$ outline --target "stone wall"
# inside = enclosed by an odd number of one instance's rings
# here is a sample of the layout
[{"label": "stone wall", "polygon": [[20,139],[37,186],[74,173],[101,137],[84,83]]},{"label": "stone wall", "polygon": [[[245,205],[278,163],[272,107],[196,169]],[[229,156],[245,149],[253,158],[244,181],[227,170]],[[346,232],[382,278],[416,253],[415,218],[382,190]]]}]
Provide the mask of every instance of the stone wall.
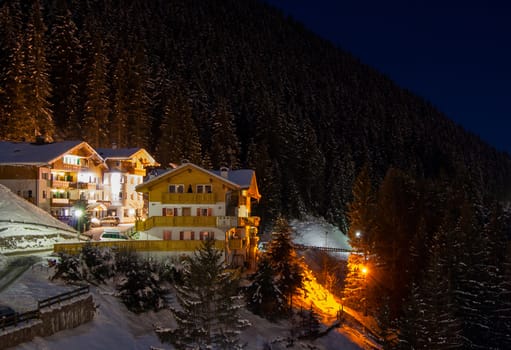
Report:
[{"label": "stone wall", "polygon": [[2,331],[0,329],[0,349],[6,349],[31,340],[35,337],[43,337],[51,335],[62,330],[74,328],[93,319],[95,311],[95,306],[93,300],[92,295],[88,294],[81,297],[58,304],[40,310],[40,318],[19,325],[15,327],[9,327]]}]

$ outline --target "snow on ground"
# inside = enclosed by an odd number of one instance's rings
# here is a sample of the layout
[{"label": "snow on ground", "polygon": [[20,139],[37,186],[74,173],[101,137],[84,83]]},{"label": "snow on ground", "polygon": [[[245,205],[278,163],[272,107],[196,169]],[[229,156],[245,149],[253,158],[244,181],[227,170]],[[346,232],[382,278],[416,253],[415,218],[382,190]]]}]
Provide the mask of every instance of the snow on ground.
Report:
[{"label": "snow on ground", "polygon": [[[43,338],[39,337],[29,342],[20,345],[15,349],[37,350],[55,350],[134,349],[149,349],[153,347],[160,349],[174,349],[171,345],[161,343],[153,330],[155,326],[168,327],[174,327],[175,323],[169,310],[164,310],[157,312],[149,312],[138,315],[129,312],[126,308],[114,295],[114,288],[108,285],[98,287],[90,286],[94,301],[99,307],[93,321],[76,328],[59,332],[49,337]],[[32,308],[36,304],[36,300],[55,295],[75,287],[58,282],[53,282],[49,280],[52,269],[40,264],[31,269],[27,270],[23,276],[0,294],[0,303],[6,303],[19,311]],[[288,322],[271,323],[243,309],[240,313],[242,317],[248,319],[252,325],[241,333],[241,341],[247,345],[245,349],[250,350],[262,350],[266,344],[271,344],[273,350],[282,350],[288,348],[286,339],[289,334],[290,326]],[[355,350],[362,349],[346,337],[335,331],[331,331],[328,335],[313,342],[301,341],[294,344],[291,349],[306,349],[331,350],[338,349]]]},{"label": "snow on ground", "polygon": [[[310,217],[303,221],[295,220],[290,221],[290,225],[294,231],[293,241],[294,243],[317,247],[338,248],[351,250],[351,246],[349,245],[347,236],[335,226],[327,222],[321,218]],[[330,252],[331,255],[347,261],[348,253],[340,252]]]},{"label": "snow on ground", "polygon": [[0,185],[0,253],[6,254],[20,251],[48,249],[52,249],[54,243],[78,239],[76,230],[58,220],[45,211],[13,193],[6,186]]},{"label": "snow on ground", "polygon": [[48,213],[47,212],[15,194],[6,187],[0,184],[0,222],[10,222],[35,223],[42,226],[47,226],[70,232],[74,232],[74,229],[55,218]]}]

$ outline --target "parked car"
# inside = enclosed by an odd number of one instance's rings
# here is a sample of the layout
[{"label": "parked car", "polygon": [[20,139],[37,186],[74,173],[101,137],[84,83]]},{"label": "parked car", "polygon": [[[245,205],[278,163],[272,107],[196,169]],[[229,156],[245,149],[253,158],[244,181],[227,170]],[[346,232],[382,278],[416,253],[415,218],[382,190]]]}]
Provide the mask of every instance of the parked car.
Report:
[{"label": "parked car", "polygon": [[114,229],[105,229],[103,233],[101,233],[100,237],[100,241],[111,241],[128,240],[128,237],[123,234],[118,230]]},{"label": "parked car", "polygon": [[14,317],[16,313],[11,307],[4,305],[0,305],[0,325],[7,326],[14,324]]},{"label": "parked car", "polygon": [[115,216],[107,216],[102,218],[101,217],[100,222],[101,226],[117,226],[120,222],[120,221],[119,217]]}]

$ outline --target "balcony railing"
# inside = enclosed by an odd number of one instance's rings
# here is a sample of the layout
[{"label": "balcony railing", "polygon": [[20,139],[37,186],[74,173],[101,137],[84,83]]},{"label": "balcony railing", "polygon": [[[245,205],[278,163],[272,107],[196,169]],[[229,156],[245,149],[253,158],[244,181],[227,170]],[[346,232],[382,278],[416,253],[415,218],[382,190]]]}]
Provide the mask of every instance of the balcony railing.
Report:
[{"label": "balcony railing", "polygon": [[[98,247],[109,247],[121,250],[140,251],[193,251],[201,247],[204,242],[200,240],[129,240],[125,241],[92,241],[85,243],[58,243],[54,244],[54,251],[56,252],[79,253],[85,244],[91,244]],[[225,240],[215,240],[214,245],[215,248],[221,250],[225,248]]]},{"label": "balcony railing", "polygon": [[52,180],[51,184],[52,188],[69,188],[69,181],[57,180]]},{"label": "balcony railing", "polygon": [[67,198],[52,198],[51,201],[52,204],[69,204],[69,199]]},{"label": "balcony railing", "polygon": [[162,203],[167,204],[212,204],[216,203],[215,193],[162,193]]},{"label": "balcony railing", "polygon": [[260,222],[260,217],[254,216],[250,216],[252,217],[239,217],[238,226],[254,226],[258,227]]},{"label": "balcony railing", "polygon": [[237,217],[215,216],[153,216],[143,221],[136,221],[136,229],[139,231],[145,231],[150,229],[153,227],[194,227],[215,227],[223,229],[226,229],[230,227],[236,227],[237,221]]}]

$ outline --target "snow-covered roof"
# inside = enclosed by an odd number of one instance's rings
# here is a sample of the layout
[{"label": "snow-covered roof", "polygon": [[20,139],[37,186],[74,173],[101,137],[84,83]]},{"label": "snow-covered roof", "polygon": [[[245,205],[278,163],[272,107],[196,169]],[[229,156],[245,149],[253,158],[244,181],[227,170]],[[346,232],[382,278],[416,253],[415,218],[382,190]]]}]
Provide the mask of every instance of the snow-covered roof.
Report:
[{"label": "snow-covered roof", "polygon": [[[0,184],[0,226],[2,227],[16,223],[23,223],[63,230],[69,232],[76,232],[73,228],[53,217],[47,212],[15,194],[9,189],[3,185]],[[5,235],[6,231],[1,230],[1,235]]]},{"label": "snow-covered roof", "polygon": [[97,148],[96,151],[105,159],[111,158],[122,159],[127,159],[131,158],[134,154],[141,150],[141,148],[133,147],[131,148]]},{"label": "snow-covered roof", "polygon": [[16,142],[0,141],[0,164],[47,164],[81,144],[86,144],[84,141],[66,141],[50,143],[40,143]]},{"label": "snow-covered roof", "polygon": [[[227,170],[225,173],[227,180],[236,184],[243,188],[250,187],[252,179],[254,175],[254,170],[248,169],[241,169],[239,170]],[[222,178],[222,170],[210,170],[210,172]]]}]

